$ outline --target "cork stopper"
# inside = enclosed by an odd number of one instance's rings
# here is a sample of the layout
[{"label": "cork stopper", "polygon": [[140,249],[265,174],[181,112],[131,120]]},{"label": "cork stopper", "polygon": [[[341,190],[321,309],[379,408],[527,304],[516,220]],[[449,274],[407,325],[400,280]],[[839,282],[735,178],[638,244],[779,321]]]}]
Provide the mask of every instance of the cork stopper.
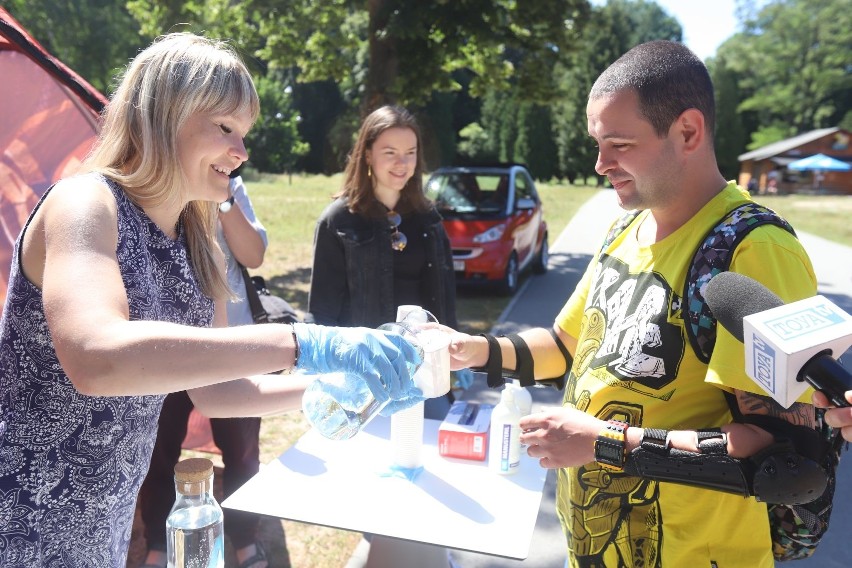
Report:
[{"label": "cork stopper", "polygon": [[176,482],[181,483],[196,483],[204,481],[213,475],[213,464],[209,459],[203,458],[190,458],[181,461],[176,464],[174,469]]}]

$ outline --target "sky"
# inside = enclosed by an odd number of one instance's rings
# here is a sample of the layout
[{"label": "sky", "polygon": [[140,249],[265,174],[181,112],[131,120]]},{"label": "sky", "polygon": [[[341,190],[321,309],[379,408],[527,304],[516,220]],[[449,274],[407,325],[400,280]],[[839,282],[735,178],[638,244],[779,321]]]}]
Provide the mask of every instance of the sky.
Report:
[{"label": "sky", "polygon": [[737,31],[737,21],[735,17],[735,0],[655,0],[664,10],[679,21],[683,29],[683,41],[698,57],[704,60],[714,55],[717,47]]},{"label": "sky", "polygon": [[[735,0],[653,0],[659,5],[670,15],[679,21],[683,30],[683,41],[697,56],[703,60],[713,56],[718,46],[737,31],[737,22],[735,16]],[[607,0],[592,0],[592,4],[599,5],[605,4]]]}]

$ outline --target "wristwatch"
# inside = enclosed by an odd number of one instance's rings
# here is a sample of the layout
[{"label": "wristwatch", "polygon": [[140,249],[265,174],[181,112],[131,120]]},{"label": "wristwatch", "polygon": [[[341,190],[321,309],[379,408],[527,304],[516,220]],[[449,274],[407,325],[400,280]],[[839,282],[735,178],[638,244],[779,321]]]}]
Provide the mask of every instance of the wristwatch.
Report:
[{"label": "wristwatch", "polygon": [[223,213],[230,211],[234,203],[235,199],[232,194],[226,201],[220,203],[218,207],[219,211]]},{"label": "wristwatch", "polygon": [[626,455],[626,432],[629,426],[627,423],[614,420],[609,420],[605,428],[601,430],[595,443],[595,461],[605,469],[613,471],[623,471]]}]

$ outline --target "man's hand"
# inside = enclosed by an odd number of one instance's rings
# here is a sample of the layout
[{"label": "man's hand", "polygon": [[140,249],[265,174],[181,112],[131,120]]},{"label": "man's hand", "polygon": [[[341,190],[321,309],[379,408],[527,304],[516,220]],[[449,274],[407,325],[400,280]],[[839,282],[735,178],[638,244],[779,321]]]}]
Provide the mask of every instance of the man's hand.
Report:
[{"label": "man's hand", "polygon": [[576,409],[554,407],[540,412],[536,412],[520,419],[521,443],[528,446],[528,455],[539,459],[540,465],[545,468],[572,467],[594,462],[594,444],[599,432],[606,426],[605,422]]},{"label": "man's hand", "polygon": [[[843,438],[848,441],[852,441],[852,407],[834,408],[828,399],[823,393],[816,391],[813,396],[813,405],[822,408],[827,408],[825,415],[825,420],[828,425],[834,428],[840,428]],[[845,392],[845,397],[848,402],[852,403],[852,390]]]},{"label": "man's hand", "polygon": [[450,366],[451,370],[455,370],[466,369],[472,367],[482,367],[487,363],[488,355],[488,345],[486,339],[480,336],[473,336],[453,330],[445,326],[439,326],[444,330],[452,334],[449,347],[450,361]]}]

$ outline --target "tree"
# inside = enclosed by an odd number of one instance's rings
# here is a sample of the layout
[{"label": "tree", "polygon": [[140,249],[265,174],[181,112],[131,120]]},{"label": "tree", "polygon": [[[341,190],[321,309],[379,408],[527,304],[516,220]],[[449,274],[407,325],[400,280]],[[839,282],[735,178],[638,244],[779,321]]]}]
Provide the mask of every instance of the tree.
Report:
[{"label": "tree", "polygon": [[250,151],[250,164],[260,171],[275,173],[292,172],[297,159],[308,152],[309,146],[300,139],[297,127],[300,117],[292,107],[292,88],[284,85],[284,81],[273,73],[266,77],[260,77],[255,81],[263,112],[247,137],[246,144]]},{"label": "tree", "polygon": [[179,0],[128,0],[128,9],[138,22],[142,35],[152,38],[171,31],[189,31],[210,37],[225,38],[240,54],[253,73],[256,87],[261,101],[261,115],[245,140],[251,163],[258,170],[274,173],[292,172],[298,158],[308,153],[310,147],[299,137],[298,124],[301,118],[293,107],[292,71],[288,68],[270,69],[267,63],[255,55],[264,43],[257,27],[252,25],[251,2],[232,3],[228,0],[206,0],[202,2]]},{"label": "tree", "polygon": [[727,69],[736,73],[741,96],[737,111],[743,115],[754,112],[759,126],[750,131],[753,146],[764,144],[811,129],[837,125],[852,108],[852,73],[849,66],[850,46],[852,42],[852,11],[845,0],[777,0],[764,6],[758,11],[744,12],[743,30],[721,45],[717,54],[725,57]]},{"label": "tree", "polygon": [[140,36],[137,25],[122,3],[111,0],[4,0],[3,4],[16,19],[52,54],[65,63],[100,91],[107,95],[115,77],[146,41]]},{"label": "tree", "polygon": [[[300,81],[333,80],[359,91],[357,96],[363,113],[383,104],[396,103],[408,106],[421,106],[431,99],[433,91],[448,92],[460,89],[453,72],[464,68],[471,72],[470,93],[479,98],[487,91],[505,89],[513,78],[528,84],[524,96],[531,99],[551,97],[556,93],[549,78],[552,67],[562,54],[573,49],[589,10],[586,0],[440,0],[429,2],[413,2],[406,0],[329,0],[322,2],[307,0],[245,0],[242,12],[247,21],[232,24],[256,29],[263,42],[255,54],[273,66],[284,67],[296,66],[301,70]],[[132,0],[151,6],[164,4],[164,0]],[[510,61],[506,59],[510,51],[517,56]]]}]

